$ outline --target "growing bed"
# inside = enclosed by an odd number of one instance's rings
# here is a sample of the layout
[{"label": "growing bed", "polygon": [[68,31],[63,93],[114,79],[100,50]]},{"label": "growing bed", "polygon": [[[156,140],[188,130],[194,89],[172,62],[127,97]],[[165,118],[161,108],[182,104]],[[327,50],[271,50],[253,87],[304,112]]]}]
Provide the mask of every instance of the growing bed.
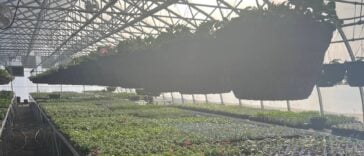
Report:
[{"label": "growing bed", "polygon": [[[313,117],[314,118],[320,117],[320,113],[315,111],[297,112],[292,112],[272,110],[263,110],[255,108],[238,106],[231,105],[231,106],[212,104],[186,104],[176,106],[185,109],[193,110],[212,113],[219,114],[241,118],[249,119],[251,120],[282,125],[299,128],[312,128],[310,121]],[[351,122],[355,121],[355,119],[351,117],[348,117],[340,115],[327,114],[325,116],[327,119],[326,125],[322,125],[326,128],[330,128],[333,125]]]},{"label": "growing bed", "polygon": [[[100,99],[90,98],[83,98],[88,101],[73,100],[71,97],[66,100],[62,99],[58,101],[53,100],[41,102],[40,105],[51,119],[65,136],[67,136],[74,146],[83,152],[84,154],[91,153],[95,155],[124,155],[128,154],[139,155],[255,155],[281,155],[292,154],[296,155],[301,154],[305,155],[312,154],[323,154],[334,155],[338,154],[355,155],[363,155],[364,141],[353,139],[335,137],[328,134],[324,134],[280,126],[276,126],[246,121],[244,120],[212,115],[208,115],[171,107],[152,105],[139,105],[117,97],[111,97]],[[82,97],[82,94],[75,94],[72,96]]]},{"label": "growing bed", "polygon": [[13,93],[9,91],[0,91],[0,120],[3,120],[6,115],[8,109],[10,104],[11,104],[13,96]]}]

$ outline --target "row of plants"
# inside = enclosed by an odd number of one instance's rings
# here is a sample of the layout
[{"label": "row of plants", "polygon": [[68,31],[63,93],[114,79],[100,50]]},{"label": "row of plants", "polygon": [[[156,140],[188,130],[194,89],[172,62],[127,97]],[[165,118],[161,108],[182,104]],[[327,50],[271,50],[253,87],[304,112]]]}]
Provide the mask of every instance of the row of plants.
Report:
[{"label": "row of plants", "polygon": [[253,120],[254,121],[277,124],[291,127],[308,129],[309,128],[320,129],[327,128],[331,128],[331,126],[343,123],[347,123],[357,121],[352,117],[348,117],[341,115],[326,114],[324,118],[321,117],[319,112],[312,111],[302,112],[294,112],[274,110],[260,110],[262,109],[248,107],[231,105],[204,104],[185,104],[183,105],[179,105],[176,107],[180,108],[193,110],[224,115]]},{"label": "row of plants", "polygon": [[317,83],[317,86],[322,87],[331,87],[341,83],[344,79],[344,77],[346,81],[350,86],[355,87],[360,87],[364,86],[364,58],[358,58],[357,61],[352,62],[340,63],[339,60],[334,60],[329,63],[331,64],[324,64],[322,70],[321,77]]},{"label": "row of plants", "polygon": [[362,155],[364,148],[364,141],[340,137],[328,136],[308,131],[285,127],[253,123],[251,122],[216,116],[210,116],[170,107],[151,105],[140,105],[128,101],[111,98],[109,100],[97,99],[90,101],[49,101],[40,103],[42,108],[65,136],[85,155],[89,154],[96,155],[214,155]]},{"label": "row of plants", "polygon": [[4,69],[0,69],[0,85],[7,84],[13,80],[13,77],[8,73],[10,72],[6,72],[8,71]]},{"label": "row of plants", "polygon": [[154,96],[164,92],[180,92],[184,94],[203,94],[228,92],[233,90],[236,97],[240,99],[281,100],[294,100],[307,98],[311,93],[316,82],[319,77],[325,52],[330,43],[336,24],[341,23],[337,19],[334,2],[326,2],[319,0],[314,2],[307,0],[303,3],[292,0],[287,3],[273,4],[266,8],[247,8],[241,11],[240,16],[229,21],[211,22],[202,23],[195,31],[191,31],[189,27],[178,25],[170,28],[156,37],[137,38],[121,41],[117,47],[109,49],[105,52],[105,48],[99,53],[95,52],[88,56],[76,59],[69,65],[50,70],[30,78],[34,83],[45,83],[80,84],[118,86],[125,88],[143,88],[144,92]]},{"label": "row of plants", "polygon": [[154,100],[152,96],[139,93],[125,93],[127,92],[119,93],[115,93],[108,91],[105,90],[101,91],[87,91],[80,95],[79,93],[75,92],[61,92],[41,93],[31,93],[32,96],[35,100],[40,101],[86,101],[98,99],[106,100],[111,98],[112,99],[127,99],[131,101],[144,101],[148,103],[148,104],[152,104]]},{"label": "row of plants", "polygon": [[9,91],[0,91],[0,121],[3,120],[6,115],[7,111],[9,107],[12,102],[13,96],[13,92]]},{"label": "row of plants", "polygon": [[339,124],[334,126],[332,129],[332,132],[335,134],[344,136],[355,137],[359,138],[364,139],[364,124],[359,122],[355,122],[353,123]]},{"label": "row of plants", "polygon": [[[116,93],[105,91],[85,91],[84,93],[72,92],[68,92],[62,91],[64,92],[48,92],[50,93],[43,92],[39,92],[31,93],[31,96],[36,100],[43,100],[50,101],[54,100],[59,101],[86,101],[100,99],[100,100],[115,99],[132,99],[136,96],[138,96],[137,94],[133,93],[125,93],[127,92],[120,93]],[[57,98],[53,98],[53,96],[57,96]]]}]

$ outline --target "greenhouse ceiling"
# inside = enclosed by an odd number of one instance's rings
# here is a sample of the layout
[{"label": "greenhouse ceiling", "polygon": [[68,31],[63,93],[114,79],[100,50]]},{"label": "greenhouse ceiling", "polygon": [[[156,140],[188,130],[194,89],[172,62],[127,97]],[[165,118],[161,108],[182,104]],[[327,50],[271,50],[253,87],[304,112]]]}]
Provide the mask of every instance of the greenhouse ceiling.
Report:
[{"label": "greenhouse ceiling", "polygon": [[[117,44],[119,40],[122,40],[130,37],[155,35],[165,30],[165,28],[178,24],[186,25],[193,29],[197,27],[202,21],[229,19],[238,15],[240,10],[246,7],[251,6],[265,7],[266,2],[282,2],[285,0],[173,0],[0,0],[0,3],[8,7],[11,14],[12,23],[5,29],[0,30],[0,63],[4,64],[10,60],[22,59],[23,65],[27,63],[30,56],[43,56],[44,60],[52,60],[51,64],[61,61],[72,56],[84,55],[100,46],[108,45],[112,46]],[[361,24],[361,18],[352,18],[361,16],[361,8],[362,4],[361,0],[354,1],[342,0],[335,0],[338,2],[343,2],[344,6],[338,10],[339,16],[347,19],[345,28]],[[351,38],[352,41],[360,40],[360,35],[356,38]],[[342,42],[342,38],[337,38],[338,43]],[[359,9],[353,13],[354,6]],[[345,7],[350,7],[348,11]],[[340,16],[340,12],[344,13]]]}]

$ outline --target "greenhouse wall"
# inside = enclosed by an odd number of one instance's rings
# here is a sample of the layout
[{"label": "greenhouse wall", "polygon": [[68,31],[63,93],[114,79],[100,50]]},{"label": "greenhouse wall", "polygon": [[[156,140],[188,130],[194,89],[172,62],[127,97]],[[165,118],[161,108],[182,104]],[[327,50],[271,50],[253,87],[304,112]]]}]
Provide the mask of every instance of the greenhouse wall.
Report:
[{"label": "greenhouse wall", "polygon": [[[360,96],[357,88],[340,85],[332,88],[320,88],[323,96],[324,111],[329,113],[346,115],[353,116],[362,121],[362,108],[360,100]],[[319,111],[319,103],[316,90],[314,90],[309,98],[305,100],[290,101],[291,109],[294,111]],[[263,101],[265,108],[269,108],[287,111],[287,101]],[[223,100],[225,104],[230,105],[239,105],[239,100],[235,98],[232,92],[223,94]],[[257,108],[261,108],[260,101],[242,100],[242,103],[245,105]],[[208,101],[212,103],[220,104],[221,103],[219,94],[209,94],[208,97]],[[205,95],[195,95],[195,100],[199,103],[205,102]],[[180,97],[181,97],[179,93],[172,93],[176,103],[181,103]],[[183,95],[185,102],[193,103],[193,99],[191,95]],[[171,93],[164,93],[166,99],[171,101]],[[160,96],[159,99],[163,99]]]},{"label": "greenhouse wall", "polygon": [[[322,92],[324,108],[324,111],[329,113],[342,114],[356,117],[361,121],[362,112],[360,96],[357,88],[341,85],[330,88],[320,88]],[[25,69],[25,77],[16,77],[13,83],[14,90],[18,96],[22,96],[22,99],[27,99],[30,92],[37,92],[37,85],[30,82],[27,78],[30,74],[30,69]],[[294,111],[319,111],[319,104],[316,90],[314,90],[309,98],[305,100],[294,101],[290,101],[291,109]],[[39,92],[57,92],[61,91],[83,92],[84,86],[80,85],[55,85],[39,84],[38,87]],[[287,101],[264,101],[264,107],[287,111]],[[229,105],[239,105],[239,100],[235,98],[232,92],[222,94],[224,104]],[[208,94],[208,102],[212,103],[221,104],[220,95],[218,94]],[[261,108],[260,101],[242,100],[243,105],[252,106],[250,107]],[[106,88],[103,86],[85,86],[85,90],[89,91],[92,90],[102,90]],[[205,95],[194,95],[196,103],[205,103]],[[178,103],[182,103],[181,96],[178,92],[173,93],[174,102]],[[186,103],[193,103],[192,95],[183,95],[184,101]],[[11,90],[11,84],[6,85],[0,85],[0,90]],[[172,102],[171,93],[164,93],[166,100]],[[134,92],[133,89],[120,89],[117,91],[128,92]],[[161,101],[163,96],[156,98]]]}]

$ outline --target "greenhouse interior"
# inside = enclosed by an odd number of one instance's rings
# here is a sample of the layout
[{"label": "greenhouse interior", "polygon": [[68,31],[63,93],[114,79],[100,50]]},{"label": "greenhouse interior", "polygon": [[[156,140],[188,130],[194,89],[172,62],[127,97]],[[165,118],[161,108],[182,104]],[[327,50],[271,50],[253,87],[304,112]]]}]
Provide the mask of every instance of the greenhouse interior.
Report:
[{"label": "greenhouse interior", "polygon": [[0,0],[0,156],[166,156],[364,156],[364,31],[364,0]]}]

